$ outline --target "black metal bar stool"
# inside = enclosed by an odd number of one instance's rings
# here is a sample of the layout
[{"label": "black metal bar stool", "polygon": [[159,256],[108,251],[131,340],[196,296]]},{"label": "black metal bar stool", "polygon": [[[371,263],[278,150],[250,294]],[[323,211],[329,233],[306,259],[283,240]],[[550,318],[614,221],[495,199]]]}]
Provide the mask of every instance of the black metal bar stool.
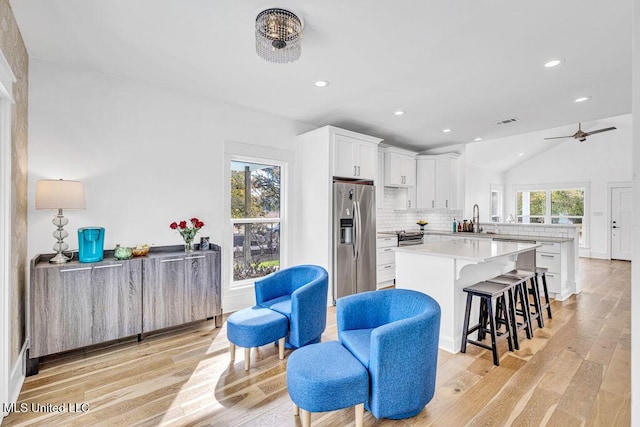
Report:
[{"label": "black metal bar stool", "polygon": [[[522,278],[511,276],[501,275],[488,280],[489,282],[501,284],[508,287],[509,297],[509,310],[511,313],[511,318],[513,334],[514,347],[519,350],[518,331],[525,330],[527,339],[531,339],[533,335],[531,314],[528,305],[529,298],[528,297],[527,278]],[[522,319],[521,323],[517,321],[518,314]]]},{"label": "black metal bar stool", "polygon": [[542,307],[538,285],[537,274],[535,271],[523,270],[512,270],[502,275],[504,276],[515,277],[529,282],[530,286],[527,290],[532,297],[533,301],[530,301],[530,307],[534,309],[530,313],[530,320],[536,320],[539,328],[543,328],[544,324]]},{"label": "black metal bar stool", "polygon": [[[507,339],[509,350],[513,352],[513,347],[511,329],[509,326],[511,322],[509,310],[503,310],[507,327],[505,332],[498,334],[496,322],[496,318],[493,311],[493,300],[500,301],[503,307],[507,307],[505,296],[509,287],[497,283],[485,282],[481,282],[463,289],[467,293],[467,297],[461,347],[461,352],[465,354],[467,343],[475,345],[492,351],[494,365],[499,366],[498,347],[497,349],[498,342]],[[478,322],[475,326],[469,327],[472,304],[474,295],[480,298],[480,312]],[[491,346],[482,342],[485,333],[490,334],[491,340]],[[478,340],[469,339],[469,335],[478,330]]]},{"label": "black metal bar stool", "polygon": [[536,267],[536,281],[539,287],[538,277],[542,278],[541,279],[542,285],[542,290],[544,295],[545,301],[544,305],[541,302],[541,308],[542,310],[546,309],[547,313],[549,319],[552,319],[552,313],[551,309],[549,296],[546,279],[546,273],[548,270],[548,268],[540,267]]}]

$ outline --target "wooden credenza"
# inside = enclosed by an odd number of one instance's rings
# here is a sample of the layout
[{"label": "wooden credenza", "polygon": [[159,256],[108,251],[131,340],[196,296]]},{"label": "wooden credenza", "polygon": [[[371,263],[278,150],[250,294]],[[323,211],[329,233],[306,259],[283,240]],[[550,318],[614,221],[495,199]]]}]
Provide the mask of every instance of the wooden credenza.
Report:
[{"label": "wooden credenza", "polygon": [[29,327],[30,339],[28,375],[36,374],[39,357],[137,335],[139,340],[147,333],[195,321],[215,318],[215,326],[221,326],[222,320],[221,295],[221,254],[219,245],[211,245],[211,249],[185,254],[182,246],[153,247],[147,256],[120,261],[113,258],[113,251],[105,251],[104,261],[92,263],[82,263],[75,261],[63,264],[51,264],[47,261],[54,255],[38,255],[31,260],[29,308]]}]

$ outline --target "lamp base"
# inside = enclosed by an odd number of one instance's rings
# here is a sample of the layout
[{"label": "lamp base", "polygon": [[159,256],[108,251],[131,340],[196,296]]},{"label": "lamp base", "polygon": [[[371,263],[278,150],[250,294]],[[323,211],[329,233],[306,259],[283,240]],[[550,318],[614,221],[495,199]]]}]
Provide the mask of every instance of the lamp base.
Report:
[{"label": "lamp base", "polygon": [[49,263],[53,263],[57,264],[66,263],[70,261],[71,259],[63,254],[62,252],[58,252],[54,257],[49,260]]}]

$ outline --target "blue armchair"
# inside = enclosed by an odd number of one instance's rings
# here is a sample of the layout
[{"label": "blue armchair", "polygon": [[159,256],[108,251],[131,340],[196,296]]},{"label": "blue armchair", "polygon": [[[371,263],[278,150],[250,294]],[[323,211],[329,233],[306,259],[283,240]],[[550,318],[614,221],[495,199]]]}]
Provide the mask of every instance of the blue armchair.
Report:
[{"label": "blue armchair", "polygon": [[324,268],[314,265],[300,265],[280,270],[254,282],[255,283],[256,304],[261,307],[268,308],[286,316],[289,321],[289,334],[286,341],[287,347],[298,348],[311,343],[319,342],[326,325],[328,294],[328,273]]},{"label": "blue armchair", "polygon": [[356,294],[338,299],[336,303],[338,335],[339,341],[369,370],[370,380],[369,400],[364,406],[377,418],[402,419],[412,417],[420,413],[433,396],[435,389],[438,348],[441,312],[439,304],[432,297],[416,291],[401,289],[392,289]]}]

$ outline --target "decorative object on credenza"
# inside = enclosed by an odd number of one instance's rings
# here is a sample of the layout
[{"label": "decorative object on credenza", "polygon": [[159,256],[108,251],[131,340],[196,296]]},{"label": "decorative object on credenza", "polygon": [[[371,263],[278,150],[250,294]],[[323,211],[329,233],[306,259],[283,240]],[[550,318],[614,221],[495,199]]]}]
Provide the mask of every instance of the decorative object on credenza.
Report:
[{"label": "decorative object on credenza", "polygon": [[103,260],[104,252],[104,243],[105,229],[101,227],[85,227],[78,229],[78,261],[86,263],[97,262]]},{"label": "decorative object on credenza", "polygon": [[134,247],[132,247],[132,253],[134,257],[138,257],[147,255],[148,254],[150,250],[150,246],[146,244],[140,244],[142,245],[137,245]]},{"label": "decorative object on credenza", "polygon": [[183,238],[185,243],[185,252],[188,253],[193,252],[194,248],[193,243],[194,238],[197,233],[205,224],[196,217],[190,219],[189,223],[186,221],[174,222],[170,224],[170,228],[179,232]]},{"label": "decorative object on credenza", "polygon": [[210,238],[208,237],[202,237],[201,236],[199,249],[202,250],[209,250],[210,244]]},{"label": "decorative object on credenza", "polygon": [[130,247],[124,247],[119,245],[121,244],[116,244],[115,248],[114,249],[114,258],[117,260],[126,260],[132,258],[133,254],[132,248]]},{"label": "decorative object on credenza", "polygon": [[68,244],[64,243],[64,239],[69,235],[63,228],[68,223],[68,219],[63,216],[63,209],[85,209],[86,206],[84,188],[82,183],[78,181],[61,180],[41,180],[37,182],[35,200],[35,205],[36,209],[53,209],[58,211],[57,215],[53,218],[52,223],[57,227],[52,236],[57,240],[53,247],[57,254],[48,262],[55,263],[66,263],[71,259],[62,253],[68,249]]},{"label": "decorative object on credenza", "polygon": [[301,43],[303,24],[300,18],[293,13],[287,10],[278,8],[270,8],[259,13],[256,19],[255,24],[256,53],[262,58],[269,62],[276,63],[288,63],[296,61],[301,55]]},{"label": "decorative object on credenza", "polygon": [[424,227],[428,224],[428,222],[423,220],[420,220],[415,224],[419,225],[420,229],[420,231],[424,231]]},{"label": "decorative object on credenza", "polygon": [[507,219],[506,220],[507,223],[513,223],[515,222],[515,218],[514,218],[513,214],[509,214]]}]

